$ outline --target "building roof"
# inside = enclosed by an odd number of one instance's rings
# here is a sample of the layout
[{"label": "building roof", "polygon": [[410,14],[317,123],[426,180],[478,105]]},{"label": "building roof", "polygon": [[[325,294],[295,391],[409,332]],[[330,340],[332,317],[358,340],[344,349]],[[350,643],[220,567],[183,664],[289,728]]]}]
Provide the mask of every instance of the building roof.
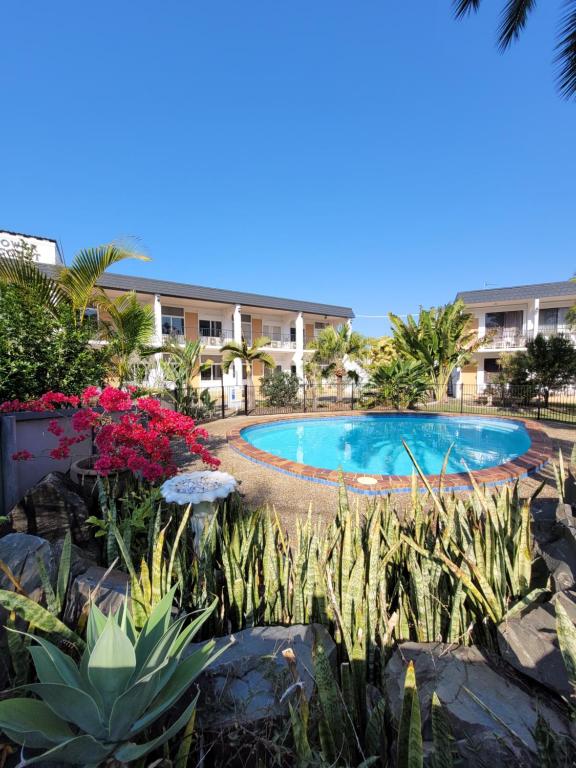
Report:
[{"label": "building roof", "polygon": [[54,243],[58,246],[58,242],[53,238],[44,237],[44,236],[35,235],[19,232],[9,231],[11,230],[0,229],[0,233],[4,233],[13,236],[23,237],[28,238],[32,238],[38,240],[43,240]]},{"label": "building roof", "polygon": [[[167,298],[199,300],[256,307],[266,309],[273,309],[347,318],[354,318],[354,313],[351,308],[333,305],[256,294],[187,284],[176,282],[109,273],[107,273],[99,280],[98,285],[103,288],[125,291],[133,290],[140,293],[157,294]],[[39,264],[40,269],[51,275],[58,271],[58,267],[46,264]]]},{"label": "building roof", "polygon": [[459,292],[456,297],[467,304],[481,304],[495,302],[563,296],[576,296],[576,283],[571,281],[545,283],[468,291]]}]

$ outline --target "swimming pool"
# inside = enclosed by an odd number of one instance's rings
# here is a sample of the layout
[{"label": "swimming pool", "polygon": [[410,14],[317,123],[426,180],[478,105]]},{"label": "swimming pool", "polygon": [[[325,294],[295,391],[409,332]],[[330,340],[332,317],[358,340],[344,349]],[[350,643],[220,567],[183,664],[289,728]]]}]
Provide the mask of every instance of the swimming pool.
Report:
[{"label": "swimming pool", "polygon": [[230,436],[232,446],[251,459],[269,464],[276,469],[318,481],[336,482],[340,471],[344,473],[346,483],[365,489],[407,489],[414,467],[403,444],[405,440],[424,474],[435,477],[441,473],[446,454],[451,449],[446,469],[448,486],[469,486],[468,470],[475,473],[479,482],[496,482],[520,476],[536,469],[548,460],[550,452],[549,440],[542,430],[522,420],[485,417],[430,414],[388,413],[293,418],[250,424]]}]

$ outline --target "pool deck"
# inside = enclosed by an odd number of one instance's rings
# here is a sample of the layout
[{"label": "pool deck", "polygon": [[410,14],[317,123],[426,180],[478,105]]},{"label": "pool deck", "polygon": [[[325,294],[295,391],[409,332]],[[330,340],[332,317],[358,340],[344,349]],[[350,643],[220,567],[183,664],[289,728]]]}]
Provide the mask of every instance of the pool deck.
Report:
[{"label": "pool deck", "polygon": [[[311,507],[315,517],[332,520],[337,502],[338,490],[336,486],[313,482],[303,477],[282,472],[253,460],[237,452],[228,441],[228,434],[233,435],[250,424],[294,418],[304,418],[304,413],[291,416],[282,415],[254,417],[237,416],[204,425],[210,435],[207,446],[222,462],[221,469],[234,475],[241,482],[240,489],[250,507],[274,506],[280,518],[289,529],[293,529],[295,518],[305,516]],[[563,450],[565,457],[569,456],[576,441],[576,426],[554,422],[525,420],[530,429],[541,430],[547,441],[547,451],[556,456],[559,448]],[[527,477],[520,478],[519,483],[520,492],[523,497],[530,497],[540,484],[545,483],[539,498],[553,498],[557,496],[552,466],[547,464]],[[390,487],[384,490],[393,494],[395,503],[400,509],[410,502],[410,494],[399,493]],[[350,499],[357,499],[361,507],[373,500],[374,496],[352,493]],[[499,482],[512,482],[508,476],[495,478]],[[438,484],[435,480],[431,485],[437,490]],[[359,415],[359,411],[353,411],[354,415]],[[524,421],[515,417],[513,421]],[[347,414],[338,411],[339,416]],[[318,413],[310,416],[318,417]]]}]

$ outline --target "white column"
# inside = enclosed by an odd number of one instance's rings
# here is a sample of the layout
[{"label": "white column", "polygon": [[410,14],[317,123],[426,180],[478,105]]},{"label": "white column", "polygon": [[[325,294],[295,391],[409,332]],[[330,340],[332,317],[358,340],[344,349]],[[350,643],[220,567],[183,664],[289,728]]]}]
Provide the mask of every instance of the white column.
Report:
[{"label": "white column", "polygon": [[[153,306],[154,314],[155,334],[154,332],[155,341],[154,339],[155,346],[162,346],[163,342],[162,335],[162,311],[161,296],[155,293]],[[162,379],[160,363],[161,357],[160,353],[154,356],[156,365],[155,370],[150,371],[149,378],[149,385],[152,386],[159,385]]]},{"label": "white column", "polygon": [[[241,305],[236,305],[234,310],[233,319],[233,333],[234,341],[240,344],[242,343],[241,311]],[[236,384],[242,384],[242,364],[240,360],[234,360],[234,372]]]},{"label": "white column", "polygon": [[538,335],[539,329],[539,302],[540,304],[539,298],[535,298],[533,304],[533,327],[532,331],[534,336]]},{"label": "white column", "polygon": [[296,350],[293,358],[296,369],[297,376],[301,379],[303,379],[303,361],[304,339],[304,320],[301,311],[297,316],[295,321],[296,341]]},{"label": "white column", "polygon": [[453,377],[453,386],[454,396],[459,399],[461,395],[462,383],[462,371],[461,367],[457,367],[454,372]]},{"label": "white column", "polygon": [[161,296],[155,293],[154,298],[154,309],[155,331],[155,337],[157,345],[162,345],[162,313]]}]

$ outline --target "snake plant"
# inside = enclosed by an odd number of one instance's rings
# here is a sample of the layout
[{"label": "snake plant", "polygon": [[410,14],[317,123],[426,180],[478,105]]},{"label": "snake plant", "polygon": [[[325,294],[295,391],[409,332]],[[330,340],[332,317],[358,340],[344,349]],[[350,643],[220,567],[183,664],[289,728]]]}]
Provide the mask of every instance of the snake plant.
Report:
[{"label": "snake plant", "polygon": [[39,682],[16,689],[33,696],[0,701],[0,730],[24,748],[20,767],[47,761],[61,765],[80,765],[93,768],[112,760],[122,764],[138,760],[164,744],[188,723],[195,708],[198,695],[193,698],[166,730],[147,741],[141,740],[149,729],[187,692],[195,679],[224,649],[214,653],[214,642],[210,641],[188,656],[184,652],[191,639],[211,613],[213,606],[188,623],[186,615],[171,622],[171,611],[174,593],[172,588],[155,607],[140,631],[136,629],[126,604],[114,615],[106,616],[94,605],[88,617],[86,647],[78,665],[48,640],[35,635],[30,649]]}]

